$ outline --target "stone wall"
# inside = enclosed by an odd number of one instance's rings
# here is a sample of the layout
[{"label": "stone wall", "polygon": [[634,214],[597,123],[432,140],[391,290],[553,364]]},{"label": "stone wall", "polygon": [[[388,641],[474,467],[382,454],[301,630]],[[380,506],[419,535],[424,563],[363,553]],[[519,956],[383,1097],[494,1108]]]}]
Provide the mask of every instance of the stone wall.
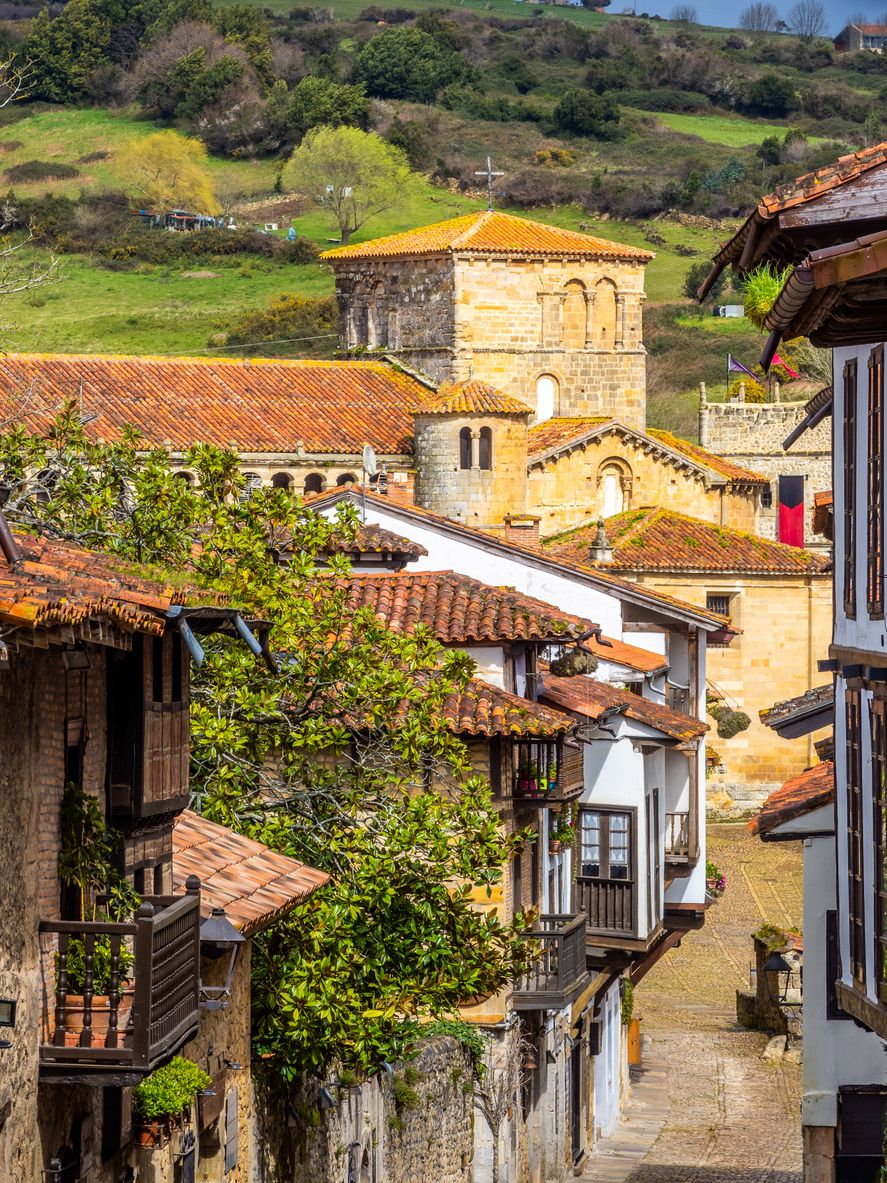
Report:
[{"label": "stone wall", "polygon": [[804,418],[806,402],[777,402],[761,404],[737,403],[708,403],[703,394],[699,415],[700,444],[715,453],[772,479],[772,508],[761,510],[757,532],[766,537],[777,538],[778,478],[782,474],[804,476],[805,526],[805,543],[810,546],[830,546],[828,541],[812,533],[813,494],[831,488],[831,421],[828,417],[816,427],[804,433],[787,453],[783,448],[783,441]]},{"label": "stone wall", "polygon": [[[318,1108],[320,1081],[306,1082],[285,1099],[277,1088],[263,1088],[259,1094],[262,1128],[267,1132],[260,1147],[259,1176],[264,1183],[356,1183],[469,1183],[471,1177],[474,1113],[471,1061],[454,1039],[439,1037],[426,1041],[411,1066],[395,1065],[392,1077],[383,1072],[355,1088],[329,1088],[334,1101],[333,1108]],[[399,1092],[409,1087],[415,1094],[406,1105],[395,1100],[395,1079]]]},{"label": "stone wall", "polygon": [[644,442],[612,432],[591,439],[587,444],[530,466],[529,474],[528,511],[541,517],[540,534],[549,535],[605,513],[603,475],[610,470],[616,472],[621,483],[622,510],[657,505],[711,522],[751,531],[756,529],[757,493],[707,485],[704,477],[669,459]]},{"label": "stone wall", "polygon": [[[415,501],[418,505],[455,519],[469,526],[484,527],[503,523],[506,514],[525,512],[527,491],[526,469],[527,447],[527,416],[515,415],[417,415],[414,420],[416,455]],[[460,433],[464,428],[475,436],[486,427],[492,433],[491,469],[482,469],[476,465],[463,469],[460,465]]]}]

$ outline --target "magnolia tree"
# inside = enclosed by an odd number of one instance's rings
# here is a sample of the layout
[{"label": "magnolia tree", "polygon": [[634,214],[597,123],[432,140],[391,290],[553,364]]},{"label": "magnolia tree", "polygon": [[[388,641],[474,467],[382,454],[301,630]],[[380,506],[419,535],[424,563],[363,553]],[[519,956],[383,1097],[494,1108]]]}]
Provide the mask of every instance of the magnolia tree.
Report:
[{"label": "magnolia tree", "polygon": [[495,884],[521,839],[503,833],[486,782],[470,774],[465,750],[443,722],[443,699],[471,676],[473,665],[464,654],[444,650],[423,630],[410,637],[392,633],[368,610],[354,612],[347,603],[345,558],[331,557],[326,574],[317,574],[315,558],[353,535],[357,521],[347,514],[328,522],[282,489],[247,492],[234,454],[201,445],[190,450],[185,462],[198,479],[196,488],[175,477],[164,451],[145,451],[132,431],[113,444],[89,442],[76,409],[70,405],[44,435],[29,435],[21,424],[0,432],[0,492],[8,518],[19,528],[64,537],[137,563],[145,574],[221,596],[273,625],[276,674],[232,641],[212,639],[192,690],[192,781],[196,808],[215,820],[329,872],[331,880],[253,944],[254,1048],[271,1070],[286,1080],[303,1071],[321,1072],[331,1060],[365,1072],[406,1053],[424,1017],[451,1013],[461,1000],[497,990],[524,964],[519,924],[508,925],[472,907],[472,897]]}]

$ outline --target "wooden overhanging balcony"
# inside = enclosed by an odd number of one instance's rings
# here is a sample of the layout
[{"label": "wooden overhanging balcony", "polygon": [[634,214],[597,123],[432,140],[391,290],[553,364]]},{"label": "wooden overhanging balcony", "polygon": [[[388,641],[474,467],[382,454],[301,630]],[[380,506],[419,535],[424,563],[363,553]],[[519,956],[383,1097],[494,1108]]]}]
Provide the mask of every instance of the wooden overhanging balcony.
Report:
[{"label": "wooden overhanging balcony", "polygon": [[690,811],[666,812],[665,817],[665,847],[664,851],[666,868],[673,875],[681,876],[689,873],[698,861],[699,852],[695,812]]},{"label": "wooden overhanging balcony", "polygon": [[[65,1082],[132,1084],[178,1051],[197,1032],[199,1009],[200,943],[200,896],[198,887],[181,896],[145,896],[136,919],[130,923],[67,921],[47,921],[40,923],[44,1004],[40,1051],[41,1078]],[[75,995],[69,988],[69,971],[76,955],[83,993]]]},{"label": "wooden overhanging balcony", "polygon": [[636,896],[634,880],[630,879],[605,879],[579,878],[576,882],[576,898],[587,917],[589,940],[593,943],[596,934],[626,938],[632,938],[638,929],[635,911]]},{"label": "wooden overhanging balcony", "polygon": [[515,1009],[559,1009],[567,1004],[581,986],[586,976],[586,918],[584,914],[542,915],[532,929],[525,934],[527,939],[539,943],[539,956],[527,973],[514,982],[512,997]]},{"label": "wooden overhanging balcony", "polygon": [[565,743],[563,739],[551,740],[514,740],[506,754],[503,780],[506,793],[516,802],[529,807],[542,807],[574,799],[581,795],[584,785],[583,751],[578,744]]}]

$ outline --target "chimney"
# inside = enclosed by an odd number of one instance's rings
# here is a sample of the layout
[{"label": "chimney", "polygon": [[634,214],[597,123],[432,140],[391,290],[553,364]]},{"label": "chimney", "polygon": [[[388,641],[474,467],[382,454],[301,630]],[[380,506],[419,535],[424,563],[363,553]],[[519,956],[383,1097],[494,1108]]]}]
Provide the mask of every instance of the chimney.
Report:
[{"label": "chimney", "polygon": [[539,515],[523,514],[507,514],[504,520],[505,524],[503,537],[505,541],[528,547],[538,547],[540,535],[540,519]]},{"label": "chimney", "polygon": [[611,563],[613,559],[613,555],[612,548],[607,537],[603,519],[598,520],[597,532],[590,548],[589,557],[591,562],[596,563]]}]

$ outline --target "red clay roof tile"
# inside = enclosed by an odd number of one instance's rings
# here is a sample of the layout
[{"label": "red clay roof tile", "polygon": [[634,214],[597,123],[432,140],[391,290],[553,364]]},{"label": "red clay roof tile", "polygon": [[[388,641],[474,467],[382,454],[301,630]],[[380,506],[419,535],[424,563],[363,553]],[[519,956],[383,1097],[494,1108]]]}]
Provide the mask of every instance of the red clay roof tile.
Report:
[{"label": "red clay roof tile", "polygon": [[834,765],[831,759],[820,763],[789,779],[766,799],[759,812],[749,823],[751,833],[763,836],[782,824],[802,816],[820,807],[835,802],[835,784]]},{"label": "red clay roof tile", "polygon": [[595,637],[582,642],[584,646],[592,651],[599,660],[626,667],[642,673],[649,674],[668,669],[669,663],[664,655],[652,652],[619,640],[602,636],[599,642]]},{"label": "red clay roof tile", "polygon": [[646,263],[655,256],[649,251],[503,213],[486,210],[361,243],[338,247],[324,253],[321,258],[332,261],[366,258],[384,258],[451,253],[558,255],[628,260]]},{"label": "red clay roof tile", "polygon": [[[427,627],[439,641],[445,644],[468,644],[554,638],[573,639],[595,628],[593,623],[506,587],[494,587],[451,571],[355,574],[347,578],[335,578],[336,585],[347,588],[350,607],[354,610],[368,608],[392,630],[411,635],[419,625]],[[318,582],[322,595],[324,578]]]},{"label": "red clay roof tile", "polygon": [[329,880],[328,874],[272,850],[260,843],[240,835],[187,809],[176,819],[173,834],[173,885],[176,890],[182,890],[188,877],[195,874],[201,881],[201,912],[208,917],[213,907],[223,907],[231,923],[247,936],[263,929]]},{"label": "red clay roof tile", "polygon": [[301,445],[307,452],[359,454],[368,441],[382,454],[409,454],[412,450],[412,407],[427,398],[429,388],[406,373],[381,361],[245,360],[84,355],[0,354],[0,412],[20,418],[29,431],[45,431],[64,401],[77,398],[90,420],[84,429],[91,438],[117,439],[127,423],[138,429],[149,443],[181,452],[199,441],[246,452],[293,452]]},{"label": "red clay roof tile", "polygon": [[543,704],[519,697],[481,679],[473,679],[464,690],[449,695],[443,705],[443,717],[454,732],[461,735],[484,736],[525,736],[549,738],[571,730],[576,723],[572,717]]},{"label": "red clay roof tile", "polygon": [[769,484],[769,478],[735,464],[730,461],[667,431],[649,428],[647,434],[665,446],[726,477],[734,483]]},{"label": "red clay roof tile", "polygon": [[415,408],[417,413],[432,414],[485,414],[496,413],[529,415],[533,411],[528,405],[485,382],[471,379],[457,383],[446,383],[441,385],[436,395],[429,396],[423,403]]},{"label": "red clay roof tile", "polygon": [[583,439],[588,433],[611,421],[608,417],[586,417],[584,418],[552,418],[530,428],[528,434],[528,451],[531,458],[559,448],[568,446],[572,442]]},{"label": "red clay roof tile", "polygon": [[[657,507],[644,507],[607,518],[605,530],[613,552],[613,561],[607,568],[619,571],[707,571],[757,573],[826,574],[832,566],[826,556]],[[587,559],[597,531],[597,524],[589,524],[542,540],[544,553],[580,560]]]},{"label": "red clay roof tile", "polygon": [[617,686],[613,686],[583,675],[569,678],[556,677],[548,672],[543,672],[541,700],[573,712],[595,722],[606,712],[616,708],[626,717],[649,726],[682,743],[689,742],[705,734],[709,727],[703,722]]}]

